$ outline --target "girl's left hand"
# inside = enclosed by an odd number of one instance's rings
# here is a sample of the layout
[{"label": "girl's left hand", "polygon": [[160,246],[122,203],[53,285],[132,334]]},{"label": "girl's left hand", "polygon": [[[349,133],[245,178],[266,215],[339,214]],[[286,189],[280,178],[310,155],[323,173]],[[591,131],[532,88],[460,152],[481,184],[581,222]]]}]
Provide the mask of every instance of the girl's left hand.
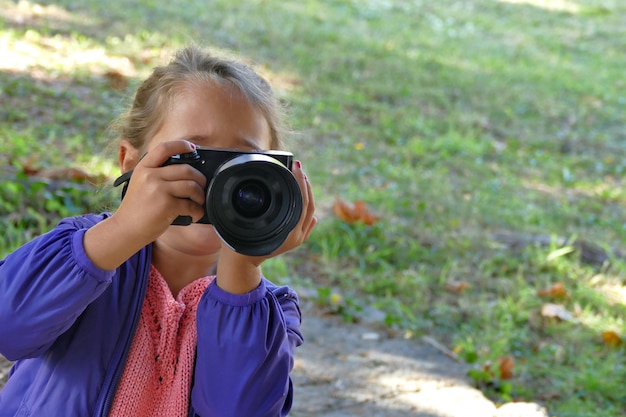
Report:
[{"label": "girl's left hand", "polygon": [[260,265],[263,261],[289,251],[299,246],[307,240],[316,224],[318,219],[314,216],[315,210],[315,204],[311,186],[306,175],[302,169],[300,161],[295,161],[292,171],[302,191],[303,209],[299,222],[291,232],[283,244],[274,252],[265,256],[247,256],[235,252],[223,243],[220,251],[217,269],[217,285],[226,291],[236,293],[245,293],[254,289],[259,285],[261,277]]}]

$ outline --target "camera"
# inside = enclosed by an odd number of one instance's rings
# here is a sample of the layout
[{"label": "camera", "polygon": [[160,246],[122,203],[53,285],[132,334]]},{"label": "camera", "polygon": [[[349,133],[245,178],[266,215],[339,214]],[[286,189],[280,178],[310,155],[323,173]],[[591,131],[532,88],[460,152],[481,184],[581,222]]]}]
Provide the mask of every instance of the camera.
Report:
[{"label": "camera", "polygon": [[[205,148],[198,148],[192,152],[172,156],[162,165],[188,164],[200,171],[207,179],[206,199],[204,206],[205,215],[196,223],[212,224],[220,238],[235,251],[250,256],[265,256],[278,249],[298,222],[302,213],[303,205],[301,190],[291,170],[293,158],[292,153],[281,151],[266,151],[252,152]],[[192,221],[190,216],[180,216],[171,224],[178,225],[189,225]],[[115,187],[130,180],[132,171],[123,175],[115,181]],[[123,199],[128,183],[121,192]]]}]

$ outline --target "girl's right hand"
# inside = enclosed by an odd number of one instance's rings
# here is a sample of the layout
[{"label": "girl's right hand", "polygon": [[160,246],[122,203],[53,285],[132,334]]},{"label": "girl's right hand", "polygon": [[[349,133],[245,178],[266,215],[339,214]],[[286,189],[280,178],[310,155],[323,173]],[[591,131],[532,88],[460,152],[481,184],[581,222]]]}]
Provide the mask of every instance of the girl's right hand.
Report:
[{"label": "girl's right hand", "polygon": [[182,215],[191,216],[194,223],[204,216],[204,210],[206,178],[195,168],[187,164],[177,164],[162,166],[170,156],[191,152],[195,149],[195,145],[185,140],[177,140],[160,143],[149,151],[135,166],[125,196],[113,217],[130,229],[135,229],[137,237],[143,240],[144,245],[153,242],[167,229],[178,216]]},{"label": "girl's right hand", "polygon": [[177,164],[162,166],[170,156],[191,152],[195,149],[195,145],[185,140],[161,142],[150,150],[135,166],[125,196],[116,212],[109,218],[89,229],[85,234],[83,244],[87,255],[96,266],[108,270],[115,269],[143,247],[153,242],[163,233],[179,215],[191,216],[194,222],[203,217],[206,179],[203,174],[188,164]]}]

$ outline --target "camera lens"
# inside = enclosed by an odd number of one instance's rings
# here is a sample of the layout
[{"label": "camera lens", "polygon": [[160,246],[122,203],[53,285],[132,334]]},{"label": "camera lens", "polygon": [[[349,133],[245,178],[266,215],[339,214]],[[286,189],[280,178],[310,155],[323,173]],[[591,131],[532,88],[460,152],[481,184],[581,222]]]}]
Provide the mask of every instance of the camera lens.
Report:
[{"label": "camera lens", "polygon": [[246,181],[239,186],[233,194],[232,204],[236,211],[243,216],[250,218],[257,217],[266,212],[270,204],[271,197],[269,191],[265,185],[259,182],[253,181]]},{"label": "camera lens", "polygon": [[262,256],[272,253],[282,244],[299,221],[303,208],[303,203],[300,188],[291,171],[280,161],[270,156],[256,154],[242,154],[231,159],[221,165],[216,172],[208,188],[206,198],[206,209],[209,220],[222,240],[239,253],[252,256]]}]

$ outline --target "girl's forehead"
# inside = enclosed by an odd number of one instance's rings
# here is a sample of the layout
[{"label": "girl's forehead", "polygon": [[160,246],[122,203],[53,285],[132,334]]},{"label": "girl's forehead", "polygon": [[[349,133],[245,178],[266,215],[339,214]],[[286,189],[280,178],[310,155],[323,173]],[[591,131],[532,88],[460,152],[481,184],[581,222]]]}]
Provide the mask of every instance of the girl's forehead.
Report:
[{"label": "girl's forehead", "polygon": [[268,121],[259,109],[254,106],[243,93],[233,86],[218,85],[199,85],[194,88],[187,87],[175,96],[163,118],[163,122],[153,138],[151,145],[167,140],[180,139],[193,137],[202,139],[194,142],[200,146],[232,148],[240,148],[242,143],[255,143],[254,148],[263,149],[271,149],[271,135]]},{"label": "girl's forehead", "polygon": [[178,105],[192,105],[213,107],[217,109],[232,109],[245,110],[253,112],[260,112],[255,104],[236,86],[230,82],[226,81],[222,82],[214,81],[189,81],[184,83],[175,95],[171,103],[171,107],[175,107]]}]

